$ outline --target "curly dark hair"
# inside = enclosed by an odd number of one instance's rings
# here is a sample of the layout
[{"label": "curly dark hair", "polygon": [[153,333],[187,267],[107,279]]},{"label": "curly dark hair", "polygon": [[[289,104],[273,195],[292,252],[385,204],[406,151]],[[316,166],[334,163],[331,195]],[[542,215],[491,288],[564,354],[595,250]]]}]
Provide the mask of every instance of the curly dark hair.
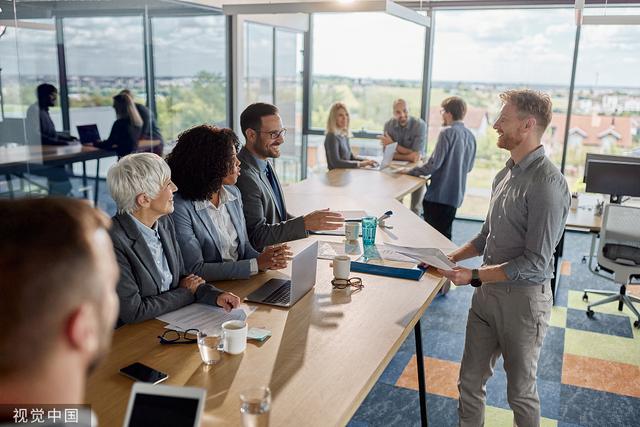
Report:
[{"label": "curly dark hair", "polygon": [[236,135],[230,128],[220,128],[210,125],[199,125],[184,131],[178,135],[177,144],[166,160],[171,170],[173,182],[177,185],[179,193],[187,200],[199,201],[208,200],[212,195],[221,189],[223,179],[231,172],[233,165],[232,157],[234,153],[233,147],[237,151],[239,147],[239,141]]}]

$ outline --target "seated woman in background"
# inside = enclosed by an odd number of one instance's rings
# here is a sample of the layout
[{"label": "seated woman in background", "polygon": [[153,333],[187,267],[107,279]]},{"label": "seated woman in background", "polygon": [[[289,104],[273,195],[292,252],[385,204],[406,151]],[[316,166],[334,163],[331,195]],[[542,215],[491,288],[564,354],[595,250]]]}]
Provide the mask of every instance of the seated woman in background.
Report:
[{"label": "seated woman in background", "polygon": [[252,247],[248,239],[240,191],[235,185],[240,172],[240,162],[236,156],[239,143],[233,130],[205,125],[200,125],[187,130],[178,136],[176,146],[167,158],[174,180],[179,188],[175,202],[175,211],[172,215],[176,225],[178,240],[187,268],[207,280],[246,279],[262,270],[285,268],[290,254],[287,244],[266,247],[261,254]]},{"label": "seated woman in background", "polygon": [[349,128],[349,113],[344,103],[337,102],[332,105],[330,110],[326,128],[326,135],[324,145],[327,161],[327,165],[329,170],[337,168],[356,168],[376,165],[375,160],[364,159],[356,156],[352,153],[349,142],[350,131]]},{"label": "seated woman in background", "polygon": [[171,179],[171,171],[163,159],[153,153],[139,153],[125,156],[108,170],[107,183],[112,197],[117,204],[118,212],[114,217],[111,232],[116,258],[120,268],[120,278],[116,289],[120,302],[119,325],[151,319],[194,302],[216,305],[229,310],[238,306],[241,300],[233,294],[221,291],[184,267],[184,263],[176,237],[173,221],[169,215],[173,210],[173,194],[177,188]]},{"label": "seated woman in background", "polygon": [[109,136],[107,140],[93,143],[93,146],[107,150],[115,150],[119,158],[136,151],[141,134],[143,122],[139,114],[131,97],[123,93],[113,96],[113,107],[116,113],[117,118],[113,125]]}]

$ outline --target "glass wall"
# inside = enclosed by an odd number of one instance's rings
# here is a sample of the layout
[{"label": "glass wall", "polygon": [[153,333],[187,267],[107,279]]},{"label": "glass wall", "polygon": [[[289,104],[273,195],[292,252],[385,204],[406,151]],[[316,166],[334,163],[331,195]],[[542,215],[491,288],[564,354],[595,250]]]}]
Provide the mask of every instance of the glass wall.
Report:
[{"label": "glass wall", "polygon": [[168,140],[175,139],[178,133],[193,125],[207,123],[226,126],[227,122],[226,107],[227,71],[225,17],[221,15],[215,16],[169,17],[152,17],[152,26],[155,75],[155,97],[158,122],[164,138]]},{"label": "glass wall", "polygon": [[285,182],[293,182],[301,180],[302,136],[302,99],[303,85],[302,81],[304,48],[303,43],[303,34],[298,32],[276,29],[275,59],[276,71],[275,102],[280,112],[284,126],[287,130],[286,142],[281,148],[281,157],[276,160],[275,164],[279,177]]},{"label": "glass wall", "polygon": [[[75,138],[78,125],[95,124],[102,139],[106,139],[116,118],[111,98],[126,87],[133,92],[136,102],[152,108],[151,115],[157,118],[167,143],[183,129],[201,122],[227,124],[226,21],[221,14],[170,0],[113,0],[99,5],[95,2],[9,2],[0,9],[0,197],[40,196],[50,194],[91,197],[98,195],[100,206],[111,214],[116,210],[103,185],[106,170],[116,159],[115,153],[81,145]],[[37,105],[35,90],[40,83],[50,83],[58,92]],[[95,186],[96,170],[94,166],[96,157],[100,157],[100,187]],[[51,133],[52,139],[45,138],[45,126]]]},{"label": "glass wall", "polygon": [[[640,49],[640,27],[636,26],[582,26],[573,103],[568,137],[565,173],[572,191],[584,191],[583,177],[586,153],[597,153],[622,155],[631,154],[640,155],[640,82],[638,77],[640,70],[640,58],[637,53]],[[558,130],[558,137],[562,138],[566,128],[566,122],[554,119],[554,125]]]},{"label": "glass wall", "polygon": [[273,76],[274,52],[273,27],[260,24],[247,22],[245,25],[245,35],[244,62],[245,66],[244,75],[244,85],[245,101],[246,105],[257,102],[262,102],[273,103]]},{"label": "glass wall", "polygon": [[[404,98],[408,103],[410,114],[420,116],[425,33],[424,27],[381,13],[346,13],[342,14],[313,14],[311,119],[310,124],[313,129],[324,131],[331,105],[337,101],[345,102],[350,112],[352,132],[370,132],[372,137],[381,133],[385,122],[392,117],[392,102],[398,98]],[[326,160],[321,138],[310,138],[308,160],[310,170],[326,171]],[[354,151],[363,154],[377,154],[380,148],[377,139],[355,140],[350,142]]]},{"label": "glass wall", "polygon": [[[491,127],[500,109],[499,94],[506,89],[525,88],[540,90],[550,94],[553,102],[554,124],[566,118],[575,32],[573,9],[534,9],[510,10],[453,10],[436,12],[430,103],[428,147],[432,152],[441,128],[440,104],[444,98],[454,95],[462,97],[469,104],[465,124],[477,137],[477,154],[474,169],[469,175],[464,203],[458,211],[459,216],[484,218],[488,208],[492,179],[508,158],[508,152],[496,148],[497,135]],[[550,126],[543,140],[547,154],[559,167],[562,159],[563,140],[557,127]]]},{"label": "glass wall", "polygon": [[146,100],[143,16],[124,16],[126,17],[63,18],[64,43],[69,99],[70,130],[75,134],[77,125],[97,124],[100,136],[106,139],[116,118],[112,105],[112,97],[125,88],[131,90],[138,102],[144,104]]}]

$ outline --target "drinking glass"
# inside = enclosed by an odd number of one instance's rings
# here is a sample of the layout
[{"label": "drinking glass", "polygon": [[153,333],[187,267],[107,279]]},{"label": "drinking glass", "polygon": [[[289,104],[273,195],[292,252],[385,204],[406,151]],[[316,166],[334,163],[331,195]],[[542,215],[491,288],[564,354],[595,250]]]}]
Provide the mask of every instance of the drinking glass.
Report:
[{"label": "drinking glass", "polygon": [[211,334],[200,331],[197,336],[198,345],[202,361],[207,365],[214,365],[221,361],[221,348],[220,348],[222,337],[221,331],[217,331]]},{"label": "drinking glass", "polygon": [[372,216],[367,216],[362,218],[362,240],[364,246],[370,246],[375,244],[375,239],[377,224],[377,218]]},{"label": "drinking glass", "polygon": [[243,427],[269,427],[269,416],[271,401],[271,393],[269,388],[265,386],[261,386],[248,389],[244,391],[240,394],[241,405],[242,423]]}]

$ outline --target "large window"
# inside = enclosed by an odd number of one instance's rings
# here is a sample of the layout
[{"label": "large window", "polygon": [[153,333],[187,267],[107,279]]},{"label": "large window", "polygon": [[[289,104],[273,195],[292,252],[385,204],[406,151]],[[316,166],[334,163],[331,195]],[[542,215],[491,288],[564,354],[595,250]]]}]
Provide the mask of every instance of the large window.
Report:
[{"label": "large window", "polygon": [[[561,122],[567,110],[575,29],[572,9],[556,9],[550,10],[532,9],[528,10],[510,10],[438,11],[435,16],[435,33],[432,72],[432,88],[430,96],[429,139],[428,147],[432,151],[441,128],[440,104],[444,98],[453,95],[461,96],[469,104],[465,124],[475,134],[477,141],[477,153],[475,167],[468,177],[466,197],[457,215],[484,218],[488,208],[492,179],[508,158],[509,153],[496,147],[497,135],[491,127],[500,109],[499,94],[506,89],[525,88],[540,90],[550,94],[553,102],[554,122]],[[543,140],[547,154],[559,167],[562,159],[563,140],[554,126],[550,126]]]},{"label": "large window", "polygon": [[[48,83],[59,86],[58,77],[55,23],[53,19],[41,20],[20,20],[17,27],[0,25],[0,122],[9,119],[9,127],[12,123],[12,119],[24,119],[28,107],[36,101],[36,88],[39,84]],[[50,114],[57,127],[61,128],[62,124],[59,106],[50,108]],[[18,127],[22,128],[21,122]]]},{"label": "large window", "polygon": [[302,100],[303,44],[303,37],[301,33],[279,29],[276,29],[275,62],[276,71],[275,101],[283,121],[283,125],[287,128],[286,143],[281,146],[281,156],[275,163],[278,174],[285,182],[293,182],[301,180],[302,134]]},{"label": "large window", "polygon": [[75,133],[76,125],[97,123],[101,138],[106,139],[115,120],[115,113],[112,107],[112,97],[121,90],[127,88],[135,95],[136,101],[144,104],[146,99],[143,25],[142,16],[125,16],[127,17],[64,18],[64,35],[69,98],[71,131]]},{"label": "large window", "polygon": [[[640,59],[637,54],[640,49],[640,28],[636,26],[582,26],[572,112],[569,128],[565,174],[572,191],[584,190],[582,182],[586,152],[621,155],[633,153],[640,156],[640,83],[637,75],[640,70]],[[553,124],[557,129],[558,138],[562,138],[566,128],[565,117],[554,118]]]},{"label": "large window", "polygon": [[244,61],[245,65],[244,82],[245,103],[248,105],[257,102],[262,102],[273,103],[273,56],[274,50],[273,41],[273,27],[265,25],[247,22],[245,25],[245,56]]},{"label": "large window", "polygon": [[225,17],[220,16],[173,17],[152,18],[153,49],[154,55],[156,108],[160,127],[165,139],[174,139],[179,132],[191,126],[204,123],[210,123],[218,125],[226,125],[226,52]]},{"label": "large window", "polygon": [[[330,108],[334,102],[343,101],[350,111],[351,131],[372,133],[372,137],[382,132],[384,123],[392,117],[392,102],[398,98],[403,98],[408,102],[410,114],[420,117],[424,56],[425,28],[421,26],[381,13],[346,13],[342,14],[313,14],[313,38],[311,112],[310,123],[312,128],[324,131]],[[308,145],[308,165],[311,170],[326,170],[326,160],[323,147],[323,138],[310,137]],[[352,139],[351,144],[354,152],[362,154],[378,154],[380,147],[377,139]]]}]

